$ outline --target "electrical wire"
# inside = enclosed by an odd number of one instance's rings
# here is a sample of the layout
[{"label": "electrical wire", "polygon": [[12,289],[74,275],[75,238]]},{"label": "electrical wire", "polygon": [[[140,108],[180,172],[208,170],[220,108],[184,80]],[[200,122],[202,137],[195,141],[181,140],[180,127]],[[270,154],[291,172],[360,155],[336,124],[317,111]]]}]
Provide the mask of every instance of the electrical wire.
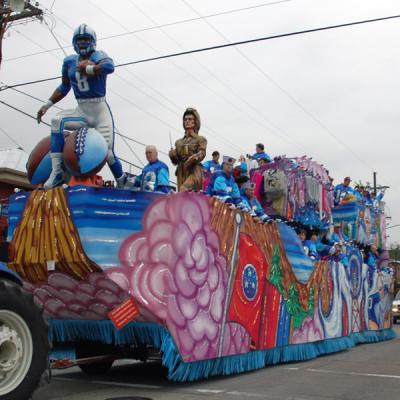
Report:
[{"label": "electrical wire", "polygon": [[[252,43],[264,40],[267,40],[296,35],[308,33],[330,29],[334,29],[356,25],[392,19],[400,17],[400,15],[394,15],[392,16],[372,19],[336,25],[294,32],[266,37],[237,42],[214,46],[177,53],[135,61],[117,65],[116,67],[130,65],[161,59],[179,56],[180,55],[190,54],[204,51],[213,50],[226,47],[236,46],[244,44]],[[24,85],[47,81],[55,79],[59,79],[59,77],[53,77],[55,78],[50,78],[9,86],[4,86],[0,88],[1,91],[9,88],[13,88]],[[326,127],[312,115],[310,115],[320,126],[329,131],[330,130]],[[372,168],[362,160],[354,153],[352,155],[370,169]],[[336,137],[331,131],[330,133],[335,137]],[[297,104],[301,107],[303,105]],[[340,143],[345,146],[343,142]]]},{"label": "electrical wire", "polygon": [[[24,111],[19,108],[8,103],[2,100],[0,100],[0,104],[2,104],[36,121],[36,117]],[[142,169],[142,167],[138,167],[138,166],[128,161],[124,160],[123,161],[131,165],[140,169]],[[0,130],[4,133],[5,133],[8,138],[13,141],[13,140],[1,127]],[[49,127],[51,127],[51,125],[45,121],[41,121],[41,123]],[[18,143],[14,141],[14,143],[18,146],[22,148]],[[131,138],[129,138],[124,135],[124,138],[129,139]]]},{"label": "electrical wire", "polygon": [[48,28],[50,33],[56,42],[59,48],[64,54],[66,57],[67,55],[67,53],[65,49],[61,44],[54,33],[52,28],[50,27],[45,18],[43,18],[43,20],[45,24]]},{"label": "electrical wire", "polygon": [[[13,109],[14,110],[19,112],[31,118],[36,119],[35,117],[27,113],[20,109],[5,102],[0,100],[0,103]],[[0,127],[0,131],[11,141],[18,147],[22,149],[23,151],[27,152],[24,148],[11,137],[4,129]],[[127,160],[120,157],[118,157],[119,159],[127,164],[132,166],[142,171],[143,167],[144,166],[139,166]],[[124,136],[126,135],[119,134],[125,141],[125,143],[129,146],[127,147],[131,148],[128,143],[126,143],[126,139],[128,139],[132,140],[131,138]],[[42,121],[43,124],[49,126],[50,128],[50,124],[46,123],[47,122]],[[176,185],[176,182],[169,180],[169,182]]]},{"label": "electrical wire", "polygon": [[[351,22],[304,30],[268,36],[228,43],[184,51],[153,57],[117,64],[115,68],[129,65],[133,65],[176,57],[191,54],[199,53],[248,44],[271,40],[287,37],[312,33],[316,32],[342,28],[364,24],[396,19],[400,18],[400,15],[393,15],[391,16]],[[13,87],[18,87],[62,78],[60,76],[37,80],[11,85],[0,90],[4,90]]]},{"label": "electrical wire", "polygon": [[0,126],[0,131],[12,142],[19,148],[20,148],[24,151],[26,152],[26,150],[18,143],[1,127]]},{"label": "electrical wire", "polygon": [[[273,79],[249,57],[243,52],[239,48],[235,47],[235,50],[248,62],[263,76],[270,82],[271,82],[287,97],[293,102],[310,118],[324,131],[329,134],[332,138],[344,148],[351,153],[351,155],[372,172],[375,170],[369,165],[361,158],[348,146],[339,138],[324,124],[314,115],[308,110],[296,99],[286,90]],[[204,23],[206,24],[215,32],[227,42],[229,43],[229,39],[224,35],[213,25],[208,21],[204,18]],[[186,0],[181,0],[184,4],[200,17],[202,17],[195,8]],[[345,26],[343,23],[341,26]]]},{"label": "electrical wire", "polygon": [[[262,122],[253,118],[255,117],[246,111],[246,110],[234,103],[224,96],[223,99],[233,106],[236,109],[240,112],[247,115],[255,123],[274,135],[280,138],[284,138],[290,144],[307,152],[307,149],[302,144],[295,141],[279,127],[270,120],[259,110],[253,105],[234,91],[231,87],[224,82],[204,63],[199,60],[194,56],[191,58],[199,65],[222,86],[238,100],[242,103],[246,105],[256,113],[262,120]],[[179,42],[167,32],[150,16],[132,0],[129,0],[133,7],[143,15],[157,27],[159,27],[160,31],[168,38],[174,42],[180,49],[183,49]],[[265,120],[267,124],[264,123]]]},{"label": "electrical wire", "polygon": [[[236,151],[242,153],[246,151],[234,143],[227,138],[214,131],[209,127],[203,124],[203,130],[202,131],[210,136],[212,136],[225,145],[227,145]],[[173,66],[188,76],[195,81],[200,85],[206,88],[217,96],[222,98],[229,103],[229,100],[224,96],[217,92],[214,88],[207,85],[202,81],[190,72],[185,69],[174,61],[170,60]],[[127,30],[129,29],[106,11],[93,2],[94,1],[89,0],[89,3],[95,8],[103,14],[123,28],[123,29]],[[137,39],[156,53],[160,52],[141,37],[137,37]],[[172,130],[175,128],[171,126]],[[156,119],[160,119],[157,116]],[[207,130],[204,129],[206,127]],[[144,112],[148,113],[147,111]]]},{"label": "electrical wire", "polygon": [[[19,112],[28,117],[36,120],[36,117],[8,103],[1,100],[0,99],[0,103],[18,112]],[[125,135],[116,132],[121,138],[133,141],[134,142],[138,143],[144,146],[148,146],[147,145],[143,143],[130,138]],[[144,169],[143,168],[143,166],[141,167],[135,164],[120,157],[118,157],[120,160],[140,170]],[[0,130],[12,141],[19,147],[23,149],[25,152],[25,149],[20,145],[9,135],[0,127]],[[44,121],[41,122],[45,125],[46,125],[50,127],[51,125],[50,124]],[[169,182],[175,184],[176,186],[176,182],[169,180]],[[162,152],[158,150],[159,153],[162,153]],[[127,146],[131,148],[129,145]],[[141,161],[140,158],[139,161]]]},{"label": "electrical wire", "polygon": [[[174,130],[174,127],[167,122],[160,118],[156,115],[148,111],[143,109],[138,105],[131,100],[123,96],[119,93],[109,88],[109,92],[120,98],[124,101],[132,105],[137,109],[142,112],[148,115],[152,118],[157,120],[165,125],[170,129]],[[163,104],[156,98],[144,92],[139,88],[134,85],[129,81],[124,78],[118,74],[114,74],[120,79],[121,79],[130,85],[133,85],[136,89],[140,91],[145,95],[149,97],[154,101],[167,109],[176,115],[180,115],[179,114],[170,109]],[[223,137],[219,138],[220,135],[211,133],[209,133],[213,131],[208,127],[209,132],[207,133],[211,136],[216,136],[219,141],[225,145],[231,143],[230,141]],[[132,150],[134,155],[143,165],[143,163],[137,154]],[[92,5],[101,11],[106,15],[109,16],[109,14],[101,10],[97,5]],[[131,72],[126,68],[124,68],[129,74]],[[167,153],[160,151],[160,153],[168,155]],[[31,40],[30,38],[25,36],[27,40]],[[3,86],[0,90],[6,87],[8,86]],[[67,41],[65,39],[61,38],[62,40]],[[37,42],[31,41],[35,44]],[[10,89],[15,89],[14,87]],[[150,87],[150,85],[146,85]],[[59,58],[58,56],[55,57]],[[55,16],[55,14],[52,15]]]},{"label": "electrical wire", "polygon": [[[224,15],[241,12],[264,7],[278,4],[283,3],[289,2],[292,0],[280,0],[242,8],[229,10],[204,16],[202,18],[212,18]],[[158,28],[152,27],[149,27],[140,29],[107,36],[98,39],[98,41],[108,40],[111,39],[139,33],[153,30]],[[54,48],[41,52],[37,52],[15,57],[3,60],[4,62],[17,60],[23,58],[42,54],[53,51],[58,50],[58,48]],[[189,19],[180,20],[158,26],[161,27],[168,27],[176,25],[183,24],[196,21],[201,18],[191,18]],[[66,26],[72,29],[75,29],[65,22],[60,21]],[[50,8],[49,12],[55,16],[55,18],[59,19]],[[63,47],[66,48],[73,47],[70,45]],[[42,9],[46,9],[45,7],[41,6]]]}]

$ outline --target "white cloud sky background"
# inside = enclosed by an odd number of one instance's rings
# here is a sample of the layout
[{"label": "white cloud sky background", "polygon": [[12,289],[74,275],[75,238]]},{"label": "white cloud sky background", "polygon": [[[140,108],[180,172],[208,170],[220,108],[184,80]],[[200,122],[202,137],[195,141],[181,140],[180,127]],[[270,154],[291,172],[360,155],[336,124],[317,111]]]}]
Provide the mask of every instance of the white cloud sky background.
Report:
[{"label": "white cloud sky background", "polygon": [[[372,182],[372,172],[377,171],[378,184],[390,185],[386,198],[391,225],[400,224],[399,132],[400,118],[400,78],[399,73],[400,51],[400,18],[385,21],[283,38],[118,68],[108,79],[108,101],[113,112],[116,125],[121,133],[146,144],[153,144],[166,153],[169,148],[169,131],[174,141],[182,135],[182,113],[188,105],[197,108],[202,118],[201,134],[208,138],[208,159],[214,149],[231,156],[254,152],[255,143],[264,142],[268,154],[293,156],[306,154],[327,167],[337,184],[348,174],[352,179]],[[268,0],[167,0],[120,0],[111,2],[103,0],[51,0],[40,2],[40,6],[53,11],[46,13],[45,20],[69,55],[73,52],[71,45],[72,29],[85,22],[97,31],[98,48],[107,52],[117,64],[193,49],[278,34],[400,14],[400,3],[394,0],[289,0],[267,5]],[[45,23],[31,22],[11,27],[3,45],[3,61],[0,73],[0,83],[9,85],[60,75],[63,54]],[[29,153],[39,140],[49,134],[49,128],[0,104],[0,127]],[[12,90],[0,91],[0,98],[34,116],[42,103]],[[17,88],[45,101],[59,82],[51,81]],[[115,142],[117,155],[136,164],[141,164],[118,135]],[[160,28],[155,26],[263,4],[259,7]],[[72,92],[58,105],[64,109],[76,107]],[[389,230],[389,242],[400,241],[400,226]],[[143,146],[128,141],[141,160],[145,162]],[[0,130],[0,147],[16,145]],[[57,111],[53,106],[43,119],[48,122]],[[114,38],[102,39],[116,34],[125,34]],[[160,154],[160,160],[169,161],[165,155]],[[127,34],[151,27],[155,29]],[[171,177],[175,169],[170,165]],[[106,167],[102,172],[109,177]]]}]

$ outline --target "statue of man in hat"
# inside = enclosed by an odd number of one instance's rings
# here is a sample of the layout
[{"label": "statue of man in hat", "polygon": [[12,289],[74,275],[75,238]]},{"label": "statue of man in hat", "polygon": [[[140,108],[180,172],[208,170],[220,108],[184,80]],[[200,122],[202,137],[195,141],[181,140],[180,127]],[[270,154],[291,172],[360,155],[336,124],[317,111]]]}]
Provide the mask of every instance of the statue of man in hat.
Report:
[{"label": "statue of man in hat", "polygon": [[169,151],[169,156],[173,164],[177,166],[176,171],[178,191],[182,191],[193,190],[198,191],[202,190],[203,180],[204,176],[201,162],[204,158],[206,154],[207,142],[206,138],[198,134],[201,125],[199,113],[193,108],[187,108],[183,115],[183,127],[185,131],[184,137],[175,142],[175,147]]}]

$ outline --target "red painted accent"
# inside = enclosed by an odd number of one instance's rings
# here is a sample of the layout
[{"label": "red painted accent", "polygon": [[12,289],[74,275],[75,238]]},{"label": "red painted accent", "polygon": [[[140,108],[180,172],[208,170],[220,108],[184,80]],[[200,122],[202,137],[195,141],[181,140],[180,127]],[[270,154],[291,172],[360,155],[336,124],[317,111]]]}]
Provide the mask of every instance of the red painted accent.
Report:
[{"label": "red painted accent", "polygon": [[132,298],[130,298],[113,310],[107,314],[112,321],[117,329],[123,328],[126,324],[133,320],[139,314],[139,310],[136,304]]},{"label": "red painted accent", "polygon": [[[266,280],[266,274],[268,266],[263,253],[252,238],[245,234],[241,234],[239,242],[239,259],[228,312],[228,321],[237,322],[244,326],[249,333],[252,339],[252,344],[255,349],[259,349],[261,344],[259,335],[260,329],[260,322],[264,307],[263,308],[264,291]],[[253,300],[248,300],[243,292],[242,283],[242,278],[244,269],[249,263],[255,268],[257,275],[257,291]]]},{"label": "red painted accent", "polygon": [[255,190],[255,195],[260,203],[262,202],[261,194],[260,193],[260,189],[262,185],[263,179],[262,173],[258,172],[254,172],[254,173],[251,180],[256,185]]},{"label": "red painted accent", "polygon": [[343,331],[342,336],[346,336],[349,334],[348,319],[348,312],[347,305],[344,300],[343,298],[342,300],[343,304],[342,315],[342,321]]},{"label": "red painted accent", "polygon": [[279,312],[280,308],[281,296],[279,292],[275,287],[275,286],[268,282],[266,290],[265,311],[265,322],[263,327],[261,327],[265,333],[265,337],[261,348],[271,348],[276,346],[277,328],[278,324]]},{"label": "red painted accent", "polygon": [[360,313],[359,311],[360,317],[360,331],[367,329],[366,320],[365,322],[364,313],[364,309],[365,303],[364,298],[362,298],[360,306]]},{"label": "red painted accent", "polygon": [[203,181],[203,185],[202,190],[205,191],[206,191],[207,187],[210,182],[211,178],[210,180],[210,177],[206,176],[205,177]]},{"label": "red painted accent", "polygon": [[34,148],[31,152],[26,165],[29,182],[32,178],[36,169],[42,160],[47,154],[50,150],[51,142],[51,136],[47,136],[40,141]]}]

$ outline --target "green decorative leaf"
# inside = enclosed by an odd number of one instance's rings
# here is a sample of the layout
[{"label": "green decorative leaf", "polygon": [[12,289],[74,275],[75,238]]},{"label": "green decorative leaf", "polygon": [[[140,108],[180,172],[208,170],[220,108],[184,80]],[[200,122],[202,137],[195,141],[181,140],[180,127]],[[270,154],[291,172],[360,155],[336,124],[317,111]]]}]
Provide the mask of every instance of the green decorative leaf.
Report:
[{"label": "green decorative leaf", "polygon": [[284,297],[284,296],[283,273],[280,259],[279,246],[275,244],[271,263],[270,280],[270,281],[278,290],[280,294]]},{"label": "green decorative leaf", "polygon": [[303,309],[300,303],[299,294],[296,283],[293,281],[290,285],[288,296],[288,298],[286,298],[283,282],[283,273],[280,255],[279,246],[275,244],[271,262],[270,281],[277,289],[281,295],[286,301],[286,307],[288,312],[292,317],[293,325],[295,329],[300,327],[305,317],[314,315],[314,290],[312,287],[309,289],[308,298],[307,310]]}]

